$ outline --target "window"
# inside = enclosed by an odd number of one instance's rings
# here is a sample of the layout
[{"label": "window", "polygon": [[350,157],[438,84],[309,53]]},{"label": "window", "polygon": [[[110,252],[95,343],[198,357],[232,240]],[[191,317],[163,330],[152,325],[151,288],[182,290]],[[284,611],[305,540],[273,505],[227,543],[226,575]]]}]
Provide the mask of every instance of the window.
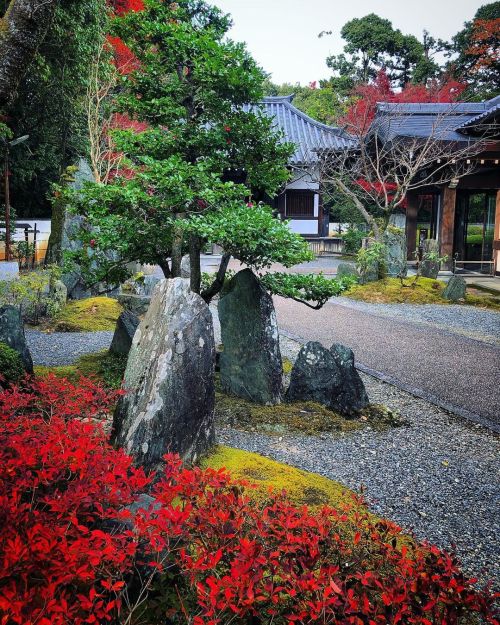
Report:
[{"label": "window", "polygon": [[288,217],[308,219],[314,218],[314,205],[315,193],[310,191],[287,191],[286,196],[286,216]]}]

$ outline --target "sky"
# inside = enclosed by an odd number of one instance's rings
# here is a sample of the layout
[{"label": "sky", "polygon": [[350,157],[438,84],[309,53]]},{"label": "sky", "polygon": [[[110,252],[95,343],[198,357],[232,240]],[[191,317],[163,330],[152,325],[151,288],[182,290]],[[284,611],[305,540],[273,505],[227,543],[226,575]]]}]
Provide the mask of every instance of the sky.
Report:
[{"label": "sky", "polygon": [[[435,37],[448,40],[463,27],[464,22],[470,20],[481,5],[487,4],[489,0],[380,0],[376,3],[369,0],[211,0],[213,4],[232,15],[234,24],[230,37],[237,41],[245,41],[253,56],[266,71],[271,73],[273,82],[280,83],[298,83],[305,84],[330,76],[325,60],[329,55],[341,52],[344,45],[339,32],[345,23],[355,17],[362,17],[372,12],[391,21],[394,28],[398,28],[405,34],[413,34],[420,38],[425,28]],[[319,39],[317,34],[324,30],[333,31],[332,35]]]}]

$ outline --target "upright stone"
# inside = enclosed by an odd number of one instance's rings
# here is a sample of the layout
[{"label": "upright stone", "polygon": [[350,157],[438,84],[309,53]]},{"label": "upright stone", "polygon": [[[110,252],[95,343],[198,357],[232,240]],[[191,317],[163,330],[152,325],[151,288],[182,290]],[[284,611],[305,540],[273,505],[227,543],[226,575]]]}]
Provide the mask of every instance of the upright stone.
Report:
[{"label": "upright stone", "polygon": [[308,342],[300,351],[291,373],[290,385],[286,395],[286,401],[314,401],[347,416],[353,416],[368,405],[369,401],[364,385],[354,365],[354,356],[351,350],[345,346],[334,344],[330,351],[317,342]]},{"label": "upright stone", "polygon": [[466,283],[463,277],[454,275],[450,279],[442,294],[445,299],[455,302],[465,299],[466,293]]},{"label": "upright stone", "polygon": [[140,321],[138,316],[134,315],[131,311],[125,310],[118,318],[115,330],[109,352],[118,355],[126,356],[129,354],[132,342],[134,336]]},{"label": "upright stone", "polygon": [[439,258],[439,244],[437,240],[433,239],[428,239],[422,242],[422,260],[420,264],[420,272],[423,277],[434,279],[438,278],[439,270],[439,262],[435,259]]},{"label": "upright stone", "polygon": [[351,263],[341,262],[337,268],[337,272],[336,277],[340,279],[344,277],[354,277],[359,279],[359,275],[355,265]]},{"label": "upright stone", "polygon": [[23,322],[20,310],[18,307],[10,305],[0,307],[0,342],[7,344],[11,348],[18,352],[22,360],[25,370],[29,373],[33,373],[33,364],[31,355],[26,342]]},{"label": "upright stone", "polygon": [[221,298],[218,305],[223,349],[220,358],[220,372],[222,388],[227,392],[261,404],[273,405],[279,403],[281,399],[282,371],[282,361],[280,352],[278,327],[272,298],[265,290],[258,279],[251,270],[245,269],[237,274],[230,282],[227,290]]},{"label": "upright stone", "polygon": [[407,248],[405,231],[393,226],[389,226],[383,237],[383,241],[386,247],[386,268],[387,276],[392,277],[405,277],[407,274]]},{"label": "upright stone", "polygon": [[200,296],[191,292],[187,281],[177,278],[172,280],[163,280],[155,287],[150,306],[134,335],[125,373],[123,387],[127,392],[119,401],[114,417],[112,440],[134,456],[137,463],[149,470],[154,470],[161,465],[163,455],[170,452],[178,453],[185,462],[193,462],[214,443],[214,373],[215,351],[212,316],[208,307]]}]

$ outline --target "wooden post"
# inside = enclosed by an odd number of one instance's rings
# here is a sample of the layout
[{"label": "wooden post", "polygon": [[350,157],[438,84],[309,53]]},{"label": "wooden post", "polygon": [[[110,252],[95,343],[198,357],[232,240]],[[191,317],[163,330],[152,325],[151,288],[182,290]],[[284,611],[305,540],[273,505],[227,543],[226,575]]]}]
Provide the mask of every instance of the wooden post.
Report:
[{"label": "wooden post", "polygon": [[496,199],[495,221],[494,230],[493,252],[494,270],[494,274],[500,273],[500,190],[497,190]]},{"label": "wooden post", "polygon": [[414,253],[417,247],[417,226],[418,204],[418,194],[414,192],[410,192],[407,196],[406,219],[407,256],[407,260],[414,260]]},{"label": "wooden post", "polygon": [[443,268],[450,270],[453,266],[454,224],[455,226],[456,193],[456,189],[445,187],[443,190],[443,201],[440,234],[440,254],[443,256],[448,256],[448,261],[443,264]]}]

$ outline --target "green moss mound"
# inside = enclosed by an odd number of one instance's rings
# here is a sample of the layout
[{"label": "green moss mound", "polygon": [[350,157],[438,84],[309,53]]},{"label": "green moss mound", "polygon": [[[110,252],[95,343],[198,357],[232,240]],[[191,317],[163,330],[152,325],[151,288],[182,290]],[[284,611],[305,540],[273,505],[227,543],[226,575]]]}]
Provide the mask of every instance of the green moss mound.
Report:
[{"label": "green moss mound", "polygon": [[117,320],[123,310],[122,306],[114,299],[105,297],[94,297],[86,299],[68,302],[50,325],[50,329],[60,332],[81,332],[104,331],[114,331]]},{"label": "green moss mound", "polygon": [[382,429],[399,426],[404,423],[398,415],[384,406],[370,405],[356,418],[347,418],[333,411],[318,403],[307,401],[300,401],[283,403],[275,406],[267,406],[253,403],[244,399],[226,394],[219,391],[216,394],[216,404],[215,413],[217,422],[221,425],[252,432],[259,432],[272,435],[278,435],[290,433],[299,433],[309,435],[314,435],[323,432],[349,433],[364,428],[369,425],[375,429]]},{"label": "green moss mound", "polygon": [[5,343],[0,342],[0,388],[20,381],[26,373],[23,364],[20,354]]},{"label": "green moss mound", "polygon": [[202,460],[202,466],[217,469],[226,468],[234,478],[244,480],[256,485],[256,488],[248,491],[249,496],[257,500],[264,500],[268,495],[270,489],[279,493],[285,489],[290,500],[296,504],[314,507],[329,505],[338,508],[347,503],[352,505],[354,497],[354,493],[339,483],[316,474],[300,470],[291,466],[271,460],[255,453],[223,446],[217,446],[210,454]]},{"label": "green moss mound", "polygon": [[88,377],[95,377],[110,388],[115,389],[120,388],[126,366],[127,357],[112,354],[106,350],[99,352],[82,356],[72,365],[50,367],[38,366],[35,367],[35,375],[45,376],[50,373],[62,378],[66,378],[71,381],[77,381],[81,376]]},{"label": "green moss mound", "polygon": [[[415,278],[411,277],[402,281],[397,278],[389,278],[372,282],[362,285],[355,285],[344,295],[355,300],[378,304],[395,303],[424,304],[439,304],[446,305],[451,303],[442,296],[446,283],[442,281],[421,277],[415,282]],[[500,300],[491,295],[476,294],[467,294],[464,304],[496,310],[500,310]]]}]

